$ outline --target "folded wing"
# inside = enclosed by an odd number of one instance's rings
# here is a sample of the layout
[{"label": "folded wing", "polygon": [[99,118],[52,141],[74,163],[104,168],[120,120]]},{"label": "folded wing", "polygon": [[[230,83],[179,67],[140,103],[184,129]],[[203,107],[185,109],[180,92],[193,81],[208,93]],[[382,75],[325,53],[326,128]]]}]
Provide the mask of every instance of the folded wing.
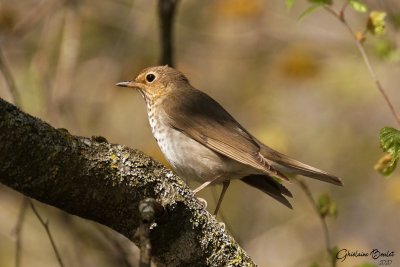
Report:
[{"label": "folded wing", "polygon": [[287,169],[291,170],[291,172],[337,185],[342,185],[342,181],[337,177],[293,159],[268,147],[259,141],[249,133],[218,103],[206,94],[196,89],[183,88],[183,89],[173,91],[163,102],[164,111],[167,116],[168,123],[173,127],[207,147],[227,157],[254,168],[261,171],[270,176],[279,178],[283,180],[288,180],[285,175],[272,166],[277,164]]},{"label": "folded wing", "polygon": [[[273,168],[260,153],[261,147],[253,137],[235,120],[225,111],[221,105],[207,95],[200,91],[195,89],[184,89],[174,91],[164,100],[163,104],[164,112],[166,113],[168,122],[170,126],[178,130],[207,147],[227,157],[266,173],[271,176],[285,180],[289,180],[283,174]],[[181,99],[185,100],[183,103]]]}]

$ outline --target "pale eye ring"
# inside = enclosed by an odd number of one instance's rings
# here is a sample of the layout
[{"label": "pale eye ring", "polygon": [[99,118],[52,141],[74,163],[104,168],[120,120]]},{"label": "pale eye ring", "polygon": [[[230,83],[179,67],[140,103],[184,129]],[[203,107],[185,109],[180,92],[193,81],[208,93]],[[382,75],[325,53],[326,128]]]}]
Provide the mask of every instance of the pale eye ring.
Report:
[{"label": "pale eye ring", "polygon": [[154,81],[156,77],[154,74],[150,73],[151,74],[147,74],[146,77],[146,81],[150,83]]}]

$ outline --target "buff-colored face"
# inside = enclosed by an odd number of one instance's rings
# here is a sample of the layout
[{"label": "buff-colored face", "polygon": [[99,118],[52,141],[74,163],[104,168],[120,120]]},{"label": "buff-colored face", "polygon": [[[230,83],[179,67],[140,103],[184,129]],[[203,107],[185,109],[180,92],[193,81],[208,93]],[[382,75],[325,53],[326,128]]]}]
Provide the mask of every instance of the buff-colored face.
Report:
[{"label": "buff-colored face", "polygon": [[158,66],[144,69],[139,73],[135,79],[130,81],[117,83],[117,86],[134,88],[139,90],[142,94],[146,100],[155,100],[165,95],[176,86],[184,85],[188,84],[186,77],[180,72],[174,69],[167,66]]}]

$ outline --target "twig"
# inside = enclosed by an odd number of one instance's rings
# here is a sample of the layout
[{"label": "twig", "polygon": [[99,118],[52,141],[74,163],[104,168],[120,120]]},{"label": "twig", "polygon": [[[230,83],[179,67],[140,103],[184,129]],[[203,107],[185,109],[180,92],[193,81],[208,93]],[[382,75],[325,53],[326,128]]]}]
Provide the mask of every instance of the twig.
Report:
[{"label": "twig", "polygon": [[15,228],[16,242],[16,246],[15,265],[17,267],[19,267],[21,262],[21,256],[20,258],[22,245],[21,236],[22,229],[28,205],[29,202],[27,197],[24,197],[21,205],[20,210],[18,217],[17,223]]},{"label": "twig", "polygon": [[9,67],[7,63],[1,47],[0,48],[0,70],[2,73],[6,81],[9,90],[12,96],[14,104],[19,107],[21,107],[21,103],[20,96],[17,89],[15,81],[12,75]]},{"label": "twig", "polygon": [[329,256],[331,258],[332,266],[335,267],[336,265],[336,260],[332,258],[332,249],[330,243],[330,237],[328,227],[324,216],[322,216],[318,209],[317,203],[315,202],[311,192],[308,186],[305,182],[300,179],[296,179],[298,182],[301,188],[304,192],[306,194],[307,198],[312,205],[316,213],[317,213],[321,223],[325,239],[325,246]]},{"label": "twig", "polygon": [[344,13],[345,9],[348,5],[344,5],[339,14],[329,6],[324,6],[325,10],[340,20],[349,32],[355,41],[358,49],[366,65],[370,75],[376,86],[386,102],[392,114],[395,118],[396,122],[400,125],[400,117],[398,114],[386,92],[377,76],[377,75],[372,66],[364,48],[362,41],[358,39],[355,33],[350,26],[345,18]]},{"label": "twig", "polygon": [[44,228],[48,236],[51,243],[51,245],[56,255],[57,260],[60,266],[63,267],[64,267],[61,257],[55,243],[50,231],[49,224],[49,222],[44,220],[38,212],[32,201],[29,200],[29,203],[32,210]]},{"label": "twig", "polygon": [[[55,77],[52,83],[51,92],[51,101],[48,112],[50,116],[54,116],[57,120],[60,112],[66,105],[68,97],[72,94],[72,83],[73,82],[79,55],[79,50],[81,42],[81,19],[76,7],[71,5],[66,7],[63,27],[62,32],[62,40],[60,46],[60,51],[58,57],[58,63],[56,68]],[[68,1],[64,3],[67,5]]]},{"label": "twig", "polygon": [[340,13],[339,14],[341,18],[344,17],[344,13],[346,9],[349,4],[350,1],[345,1],[345,2],[340,10]]},{"label": "twig", "polygon": [[28,10],[27,11],[18,22],[14,25],[13,30],[15,32],[27,32],[31,30],[36,28],[38,23],[40,23],[44,16],[45,18],[46,14],[48,14],[53,12],[61,5],[62,1],[35,1],[36,5]]},{"label": "twig", "polygon": [[158,7],[159,16],[160,22],[161,44],[162,54],[160,61],[161,64],[164,65],[166,64],[170,66],[174,66],[173,53],[173,24],[175,12],[178,0],[159,0]]},{"label": "twig", "polygon": [[142,200],[139,204],[139,210],[141,218],[141,222],[140,225],[135,233],[134,238],[139,239],[140,249],[140,258],[139,267],[151,267],[151,248],[150,231],[150,227],[156,217],[163,213],[163,208],[156,200],[151,198],[146,198],[148,199]]}]

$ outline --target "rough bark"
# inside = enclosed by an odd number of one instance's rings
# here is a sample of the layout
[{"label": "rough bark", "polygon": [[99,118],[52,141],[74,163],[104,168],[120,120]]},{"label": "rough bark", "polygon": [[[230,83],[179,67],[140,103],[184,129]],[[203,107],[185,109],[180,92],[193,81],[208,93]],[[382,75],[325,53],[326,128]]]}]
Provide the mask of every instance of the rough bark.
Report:
[{"label": "rough bark", "polygon": [[0,98],[0,182],[5,185],[27,196],[75,215],[106,225],[127,237],[138,245],[140,239],[134,236],[141,221],[138,206],[141,200],[152,198],[163,206],[164,212],[155,219],[149,233],[152,249],[152,258],[158,266],[256,266],[230,235],[202,206],[182,180],[175,176],[172,172],[141,152],[121,145],[111,144],[101,137],[90,138],[73,136],[63,129],[56,129],[48,124],[21,111],[16,107]]}]

